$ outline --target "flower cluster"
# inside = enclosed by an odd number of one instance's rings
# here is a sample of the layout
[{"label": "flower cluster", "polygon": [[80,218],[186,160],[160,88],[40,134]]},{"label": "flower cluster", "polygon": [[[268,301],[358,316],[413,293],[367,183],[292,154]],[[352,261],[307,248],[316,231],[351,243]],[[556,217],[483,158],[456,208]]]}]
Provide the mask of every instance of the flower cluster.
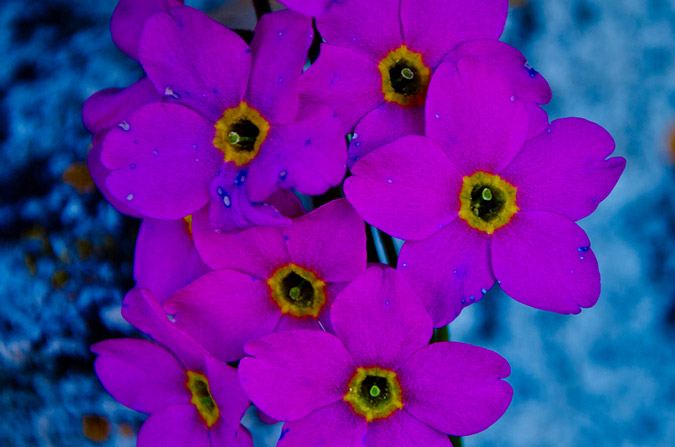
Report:
[{"label": "flower cluster", "polygon": [[[487,428],[503,415],[511,401],[510,365],[495,352],[436,336],[467,306],[476,302],[496,283],[511,297],[534,308],[569,314],[594,305],[601,293],[598,266],[585,233],[575,222],[591,214],[614,187],[626,164],[621,157],[608,158],[615,148],[611,136],[598,125],[575,117],[550,121],[541,106],[551,101],[550,86],[516,49],[499,41],[507,16],[508,0],[284,0],[287,9],[262,15],[250,41],[179,0],[120,0],[110,25],[114,43],[141,65],[146,76],[129,87],[99,91],[83,105],[83,121],[93,135],[88,167],[100,191],[118,211],[142,219],[134,261],[135,286],[122,302],[122,317],[152,340],[107,340],[93,345],[96,371],[105,388],[121,403],[150,415],[138,434],[138,446],[251,446],[252,438],[240,419],[252,403],[263,418],[284,422],[278,446],[451,446],[450,436],[469,436]],[[397,265],[367,264],[367,225],[404,241]],[[303,203],[341,185],[345,194],[307,212]]]}]

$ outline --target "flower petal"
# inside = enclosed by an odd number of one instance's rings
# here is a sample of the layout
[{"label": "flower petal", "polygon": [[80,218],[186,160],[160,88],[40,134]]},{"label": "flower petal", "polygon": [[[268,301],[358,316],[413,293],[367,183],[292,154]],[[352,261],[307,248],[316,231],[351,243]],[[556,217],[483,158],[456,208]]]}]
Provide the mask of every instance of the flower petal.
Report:
[{"label": "flower petal", "polygon": [[206,264],[215,269],[227,268],[247,273],[257,278],[266,280],[279,266],[289,264],[290,260],[281,228],[256,227],[248,229],[236,234],[230,234],[213,231],[208,222],[208,214],[202,210],[193,216],[193,233],[196,247],[200,255]]},{"label": "flower petal", "polygon": [[213,122],[218,120],[227,108],[237,106],[243,97],[248,82],[251,64],[250,50],[246,44],[237,34],[214,21],[200,11],[189,7],[177,7],[170,10],[171,15],[164,13],[155,14],[147,21],[139,42],[139,59],[145,71],[159,93],[164,95],[167,100],[185,105],[195,110]]},{"label": "flower petal", "polygon": [[426,128],[427,136],[436,141],[441,146],[455,166],[465,175],[471,175],[478,171],[497,173],[511,161],[525,141],[528,129],[528,116],[523,102],[516,97],[515,89],[498,68],[480,59],[473,57],[465,57],[458,61],[456,67],[451,63],[444,63],[439,66],[431,80],[427,97],[426,114]]},{"label": "flower petal", "polygon": [[290,9],[312,17],[318,17],[324,14],[331,4],[333,0],[279,0],[280,3]]},{"label": "flower petal", "polygon": [[89,151],[87,159],[87,168],[96,186],[107,201],[119,212],[137,218],[143,218],[140,214],[130,208],[125,204],[126,200],[122,201],[112,196],[106,185],[106,179],[110,172],[101,162],[102,142],[107,132],[100,132],[94,136],[92,142],[93,146]]},{"label": "flower petal", "polygon": [[505,231],[497,231],[493,234],[492,251],[492,266],[495,275],[505,293],[521,303],[540,309],[566,314],[579,313],[582,307],[591,307],[597,302],[600,292],[600,278],[597,261],[590,248],[590,242],[585,232],[577,225],[566,218],[556,214],[547,212],[521,212],[515,214]]},{"label": "flower petal", "polygon": [[341,182],[345,174],[347,154],[344,135],[340,130],[340,121],[333,116],[332,111],[326,108],[315,108],[311,114],[298,116],[298,121],[272,128],[258,155],[251,164],[247,181],[247,189],[250,199],[255,202],[259,202],[267,198],[279,188],[292,189],[307,195],[319,195]]},{"label": "flower petal", "polygon": [[165,447],[170,446],[193,447],[211,447],[205,422],[201,419],[195,406],[191,404],[186,405],[175,405],[153,414],[144,422],[138,434],[137,447]]},{"label": "flower petal", "polygon": [[576,221],[591,214],[613,189],[625,167],[625,159],[618,157],[606,159],[614,150],[614,141],[607,131],[596,124],[579,118],[565,118],[551,123],[549,132],[544,132],[536,138],[527,142],[521,151],[506,169],[500,174],[518,188],[517,195],[517,204],[522,210],[547,211],[557,213]]},{"label": "flower petal", "polygon": [[280,421],[299,420],[313,411],[341,400],[345,393],[347,385],[356,368],[350,355],[338,338],[325,332],[304,330],[293,330],[271,334],[246,344],[245,353],[250,356],[241,360],[238,371],[242,387],[255,405],[272,418]]},{"label": "flower petal", "polygon": [[365,447],[388,447],[395,444],[398,447],[453,447],[448,436],[436,430],[421,422],[405,411],[397,411],[385,419],[375,420],[368,425],[368,431],[365,442]]},{"label": "flower petal", "polygon": [[350,143],[348,162],[350,167],[359,159],[376,149],[407,135],[424,135],[424,107],[403,107],[390,102],[386,102],[368,113],[356,126],[353,137]]},{"label": "flower petal", "polygon": [[223,424],[215,424],[208,432],[211,442],[211,447],[227,446],[228,447],[254,447],[252,436],[246,427],[240,424],[235,427],[228,426]]},{"label": "flower petal", "polygon": [[82,108],[82,117],[85,128],[92,133],[98,133],[110,127],[117,126],[135,110],[148,103],[161,101],[161,97],[156,91],[148,77],[144,77],[128,87],[122,89],[114,88],[102,90],[89,97],[85,102]]},{"label": "flower petal", "polygon": [[508,0],[473,0],[468,2],[463,0],[401,0],[401,21],[406,43],[415,51],[423,53],[426,65],[433,67],[437,66],[445,54],[462,41],[484,38],[497,39],[501,36],[506,20],[508,9]]},{"label": "flower petal", "polygon": [[117,400],[125,406],[144,413],[152,413],[170,405],[185,403],[189,403],[191,396],[185,385],[187,380],[184,370],[175,357],[162,347],[147,340],[127,339],[116,339],[102,341],[91,346],[91,351],[98,355],[94,364],[94,369],[105,389]]},{"label": "flower petal", "polygon": [[344,198],[330,202],[304,216],[294,220],[291,226],[283,231],[285,235],[288,249],[292,262],[311,270],[326,282],[347,282],[352,280],[366,268],[366,247],[365,224],[348,202]]},{"label": "flower petal", "polygon": [[551,89],[544,77],[531,67],[520,51],[506,43],[490,39],[480,39],[465,42],[455,48],[443,61],[457,61],[463,57],[468,56],[476,57],[498,67],[509,80],[514,87],[518,97],[524,101],[541,105],[550,102],[552,95]]},{"label": "flower petal", "polygon": [[329,107],[342,122],[341,133],[345,134],[350,133],[356,124],[366,113],[382,104],[384,100],[381,75],[376,62],[365,56],[349,49],[322,43],[319,57],[302,76],[300,82],[300,94],[301,100],[304,104]]},{"label": "flower petal", "polygon": [[357,446],[362,445],[362,441],[366,434],[367,426],[365,419],[356,415],[346,402],[339,401],[331,405],[315,410],[300,420],[287,422],[283,426],[277,447],[302,447],[311,446],[334,447]]},{"label": "flower petal", "polygon": [[191,232],[184,219],[173,220],[143,219],[137,238],[134,260],[134,277],[138,287],[143,287],[151,290],[159,302],[163,303],[169,296],[210,270],[201,260],[195,248]]},{"label": "flower petal", "polygon": [[175,325],[189,334],[217,359],[226,362],[236,361],[243,357],[243,346],[248,341],[273,331],[277,324],[281,313],[279,308],[270,297],[269,289],[266,283],[244,274],[231,270],[217,270],[198,279],[177,293],[164,304],[164,310],[169,314],[174,316]]},{"label": "flower petal", "polygon": [[419,136],[407,136],[387,145],[369,154],[353,165],[352,175],[344,182],[344,190],[347,198],[361,216],[369,223],[381,229],[395,237],[407,240],[418,240],[429,236],[456,217],[459,209],[459,194],[461,187],[462,175],[456,170],[438,145],[428,138]]},{"label": "flower petal", "polygon": [[427,346],[420,350],[401,367],[398,375],[405,398],[405,410],[424,423],[444,433],[459,436],[468,436],[486,429],[502,416],[511,402],[513,391],[509,384],[502,380],[510,374],[510,366],[506,360],[494,352],[468,344],[452,342],[439,342]]},{"label": "flower petal", "polygon": [[336,299],[331,309],[331,320],[335,334],[340,338],[358,364],[367,366],[376,365],[384,368],[395,369],[416,351],[428,343],[433,333],[431,321],[418,297],[397,270],[374,267],[369,269],[346,287]]},{"label": "flower petal", "polygon": [[214,127],[199,115],[186,107],[161,103],[153,103],[140,108],[130,116],[124,128],[118,127],[112,129],[104,139],[101,159],[105,167],[112,170],[106,182],[111,194],[144,216],[162,219],[179,219],[196,211],[208,201],[208,182],[215,176],[222,161],[222,154],[210,144],[214,134]]},{"label": "flower petal", "polygon": [[[206,359],[206,376],[209,382],[209,388],[212,396],[219,410],[219,419],[216,425],[228,427],[229,435],[223,429],[219,435],[220,438],[226,437],[232,440],[233,442],[239,440],[242,446],[246,444],[245,440],[251,436],[245,436],[246,429],[240,426],[240,422],[246,410],[248,409],[250,402],[240,385],[238,375],[236,369],[209,356]],[[229,445],[231,444],[225,443],[219,445]]]},{"label": "flower petal", "polygon": [[343,2],[334,2],[326,14],[316,19],[316,25],[324,41],[331,45],[335,45],[348,48],[367,55],[374,60],[379,62],[391,51],[396,49],[404,43],[399,15],[400,7],[400,0],[355,0]]},{"label": "flower petal", "polygon": [[251,75],[245,99],[270,122],[277,124],[292,122],[297,116],[299,99],[298,82],[307,58],[307,53],[313,39],[312,18],[287,10],[263,15],[256,26],[251,48],[252,60]]},{"label": "flower petal", "polygon": [[112,39],[116,46],[123,52],[133,59],[138,61],[138,42],[146,20],[153,14],[161,11],[168,12],[171,8],[182,5],[182,0],[144,0],[139,2],[138,0],[120,0],[113,13],[110,24],[110,28]]},{"label": "flower petal", "polygon": [[489,254],[490,239],[486,234],[471,228],[462,220],[458,218],[425,240],[406,242],[401,249],[397,267],[420,297],[432,318],[434,327],[445,326],[455,319],[464,307],[481,299],[484,294],[493,285],[495,280],[491,270]]}]

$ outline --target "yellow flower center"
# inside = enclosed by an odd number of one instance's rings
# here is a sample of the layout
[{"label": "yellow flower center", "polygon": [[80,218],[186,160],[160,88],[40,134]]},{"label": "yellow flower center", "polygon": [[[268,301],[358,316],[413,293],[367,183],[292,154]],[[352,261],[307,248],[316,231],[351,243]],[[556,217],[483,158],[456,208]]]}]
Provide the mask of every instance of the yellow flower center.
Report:
[{"label": "yellow flower center", "polygon": [[393,102],[403,106],[424,105],[430,78],[430,70],[424,63],[421,54],[409,50],[405,44],[397,49],[390,52],[380,62],[378,66],[382,79],[382,91],[386,101]]},{"label": "yellow flower center", "polygon": [[232,161],[238,166],[245,166],[258,154],[260,146],[266,139],[270,126],[266,119],[258,112],[242,101],[237,107],[227,109],[215,125],[216,134],[212,144],[224,153],[224,161]]},{"label": "yellow flower center", "polygon": [[403,408],[402,391],[395,372],[377,367],[365,368],[359,367],[349,383],[343,400],[349,403],[356,413],[365,417],[369,423],[373,420],[386,418],[398,410]]},{"label": "yellow flower center", "polygon": [[516,203],[517,188],[495,175],[479,171],[469,177],[464,177],[463,184],[460,194],[460,206],[459,217],[463,219],[472,227],[481,231],[491,234],[497,229],[507,224],[519,209]]},{"label": "yellow flower center", "polygon": [[283,314],[290,314],[297,317],[311,316],[317,318],[326,301],[325,288],[325,282],[320,279],[312,272],[304,268],[294,264],[289,264],[276,270],[274,273],[267,281],[272,298],[280,308]]},{"label": "yellow flower center", "polygon": [[191,402],[197,409],[201,417],[209,428],[213,426],[219,419],[219,409],[214,400],[210,392],[208,380],[204,375],[193,371],[187,371],[188,380],[187,387],[192,394]]}]

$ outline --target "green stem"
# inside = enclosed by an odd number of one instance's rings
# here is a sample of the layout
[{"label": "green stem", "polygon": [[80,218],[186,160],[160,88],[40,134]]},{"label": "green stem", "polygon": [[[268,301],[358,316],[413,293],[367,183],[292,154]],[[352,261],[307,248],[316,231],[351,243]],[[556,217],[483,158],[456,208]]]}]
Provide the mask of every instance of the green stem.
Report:
[{"label": "green stem", "polygon": [[463,446],[463,442],[461,437],[451,436],[449,436],[451,442],[453,446],[454,447],[461,447]]}]

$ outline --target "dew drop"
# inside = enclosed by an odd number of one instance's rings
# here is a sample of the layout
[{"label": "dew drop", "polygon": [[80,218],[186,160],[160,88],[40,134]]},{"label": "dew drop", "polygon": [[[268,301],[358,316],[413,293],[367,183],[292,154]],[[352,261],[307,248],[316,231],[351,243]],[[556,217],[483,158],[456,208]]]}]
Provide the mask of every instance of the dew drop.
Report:
[{"label": "dew drop", "polygon": [[438,118],[436,119],[440,118],[439,115],[440,114],[435,114],[435,118]]},{"label": "dew drop", "polygon": [[403,267],[407,267],[407,264],[405,263],[402,264]]},{"label": "dew drop", "polygon": [[167,87],[165,90],[164,94],[167,96],[169,96],[175,99],[180,99],[181,97],[181,95],[173,91],[171,88]]},{"label": "dew drop", "polygon": [[167,313],[167,319],[172,322],[175,322],[175,317],[172,315],[168,315]]},{"label": "dew drop", "polygon": [[487,292],[487,291],[484,287],[482,290],[481,288],[481,292],[484,296]]},{"label": "dew drop", "polygon": [[475,296],[472,296],[470,297],[471,301],[475,301]]},{"label": "dew drop", "polygon": [[583,247],[579,247],[578,250],[579,252],[583,253],[589,250],[590,247],[589,246],[585,246]]},{"label": "dew drop", "polygon": [[385,301],[385,306],[389,306],[390,305],[390,301],[388,300]]},{"label": "dew drop", "polygon": [[464,304],[466,304],[466,299],[462,299],[461,303]]},{"label": "dew drop", "polygon": [[286,170],[282,170],[279,174],[279,178],[283,180],[284,179],[287,177],[287,172]]},{"label": "dew drop", "polygon": [[131,164],[130,167],[131,169],[135,169],[136,168],[136,164]]},{"label": "dew drop", "polygon": [[119,127],[125,131],[129,131],[130,127],[129,123],[127,121],[123,121],[123,122],[119,124]]},{"label": "dew drop", "polygon": [[393,180],[391,179],[387,179],[387,182],[390,184],[394,183],[393,182]]},{"label": "dew drop", "polygon": [[246,171],[240,171],[236,176],[234,182],[235,185],[240,185],[244,183],[247,177],[247,175]]},{"label": "dew drop", "polygon": [[219,186],[217,189],[217,194],[220,196],[222,196],[224,192],[222,188],[222,187]]},{"label": "dew drop", "polygon": [[134,198],[134,195],[132,194],[128,194],[126,198],[129,202],[130,201]]},{"label": "dew drop", "polygon": [[513,101],[517,100],[516,99],[516,97],[515,96],[511,96],[510,100]]},{"label": "dew drop", "polygon": [[154,150],[153,153],[154,156],[157,156],[158,155],[158,151],[156,150]]},{"label": "dew drop", "polygon": [[231,199],[229,195],[225,194],[223,196],[223,202],[225,206],[225,207],[229,208],[231,205]]},{"label": "dew drop", "polygon": [[279,36],[283,36],[284,34],[284,30],[280,30],[278,33]]}]

